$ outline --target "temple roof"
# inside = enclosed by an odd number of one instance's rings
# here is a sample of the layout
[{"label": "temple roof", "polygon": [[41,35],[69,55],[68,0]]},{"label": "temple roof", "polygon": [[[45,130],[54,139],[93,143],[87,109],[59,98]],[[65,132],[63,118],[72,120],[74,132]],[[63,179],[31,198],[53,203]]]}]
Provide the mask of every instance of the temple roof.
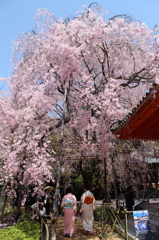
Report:
[{"label": "temple roof", "polygon": [[159,140],[159,85],[155,84],[154,87],[149,90],[137,106],[137,107],[132,110],[123,120],[118,120],[118,125],[114,127],[111,127],[111,131],[115,134],[119,135],[119,139],[127,139],[148,140],[155,140],[155,141]]}]

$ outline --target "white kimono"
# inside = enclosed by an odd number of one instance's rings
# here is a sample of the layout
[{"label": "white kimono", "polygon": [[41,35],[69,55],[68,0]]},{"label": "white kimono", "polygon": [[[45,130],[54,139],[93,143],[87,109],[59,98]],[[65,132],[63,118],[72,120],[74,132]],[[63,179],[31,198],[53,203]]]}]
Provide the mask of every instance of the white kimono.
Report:
[{"label": "white kimono", "polygon": [[[92,193],[88,190],[86,192],[82,194],[81,198],[82,206],[81,211],[82,209],[82,224],[85,231],[93,232],[93,221],[94,219],[93,212],[95,208],[95,199]],[[88,198],[89,197],[91,198]]]}]

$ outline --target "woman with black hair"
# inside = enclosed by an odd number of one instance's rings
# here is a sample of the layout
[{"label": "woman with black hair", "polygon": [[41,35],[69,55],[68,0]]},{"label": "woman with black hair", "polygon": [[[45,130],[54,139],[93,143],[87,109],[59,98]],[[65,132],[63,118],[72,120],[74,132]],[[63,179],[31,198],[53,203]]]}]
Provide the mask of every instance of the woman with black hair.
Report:
[{"label": "woman with black hair", "polygon": [[72,193],[72,188],[70,187],[69,186],[66,190],[66,195],[63,197],[61,206],[62,206],[64,214],[64,230],[63,235],[69,234],[69,235],[71,238],[74,232],[75,215],[76,213],[76,198]]}]

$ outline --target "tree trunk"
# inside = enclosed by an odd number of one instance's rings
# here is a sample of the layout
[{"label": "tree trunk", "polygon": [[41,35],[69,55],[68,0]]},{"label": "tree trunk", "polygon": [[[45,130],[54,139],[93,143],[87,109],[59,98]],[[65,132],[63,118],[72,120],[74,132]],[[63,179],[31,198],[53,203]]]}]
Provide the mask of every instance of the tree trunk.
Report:
[{"label": "tree trunk", "polygon": [[104,183],[105,187],[104,196],[104,201],[107,202],[108,202],[108,190],[107,177],[107,169],[106,158],[104,158]]},{"label": "tree trunk", "polygon": [[0,223],[2,221],[2,217],[3,217],[4,210],[6,203],[7,199],[7,195],[5,193],[6,186],[5,184],[2,188],[2,190],[0,194]]},{"label": "tree trunk", "polygon": [[114,165],[114,161],[113,157],[115,156],[111,156],[112,162],[112,167],[113,175],[113,179],[114,193],[114,198],[117,199],[116,202],[116,208],[120,207],[119,206],[118,199],[116,198],[118,198],[117,183],[116,179],[117,179],[115,170]]},{"label": "tree trunk", "polygon": [[[85,170],[83,166],[85,163],[85,157],[83,155],[83,151],[81,154],[81,158],[79,164],[81,173],[83,178],[84,184],[84,186],[88,186],[87,187],[92,193],[93,189],[93,184],[94,170],[93,165],[91,160],[89,163],[89,167],[92,169],[90,170],[92,171],[88,172],[87,166]],[[84,164],[83,162],[84,160]]]},{"label": "tree trunk", "polygon": [[151,178],[150,174],[148,174],[148,179],[150,191],[150,193],[153,193],[154,191]]},{"label": "tree trunk", "polygon": [[65,107],[66,103],[67,91],[65,88],[64,102],[63,104],[64,108],[63,106],[62,123],[61,128],[60,145],[60,149],[58,162],[57,177],[56,183],[55,196],[54,211],[54,215],[52,221],[52,233],[51,240],[56,240],[56,230],[58,215],[58,205],[60,190],[60,178],[61,168],[61,164],[63,148],[63,143],[64,129],[65,117],[66,105]]},{"label": "tree trunk", "polygon": [[22,186],[20,186],[18,197],[18,201],[17,204],[18,202],[17,209],[18,210],[17,213],[16,220],[18,221],[20,217],[21,212],[21,208],[22,196]]}]

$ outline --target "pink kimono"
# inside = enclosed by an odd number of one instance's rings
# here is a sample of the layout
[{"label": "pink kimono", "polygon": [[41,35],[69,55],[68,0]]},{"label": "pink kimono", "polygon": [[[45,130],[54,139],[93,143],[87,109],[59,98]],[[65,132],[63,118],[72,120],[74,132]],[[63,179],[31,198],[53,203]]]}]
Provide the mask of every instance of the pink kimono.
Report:
[{"label": "pink kimono", "polygon": [[73,234],[74,232],[75,215],[76,213],[76,197],[70,193],[69,193],[63,197],[61,206],[64,208],[64,233],[67,234]]}]

